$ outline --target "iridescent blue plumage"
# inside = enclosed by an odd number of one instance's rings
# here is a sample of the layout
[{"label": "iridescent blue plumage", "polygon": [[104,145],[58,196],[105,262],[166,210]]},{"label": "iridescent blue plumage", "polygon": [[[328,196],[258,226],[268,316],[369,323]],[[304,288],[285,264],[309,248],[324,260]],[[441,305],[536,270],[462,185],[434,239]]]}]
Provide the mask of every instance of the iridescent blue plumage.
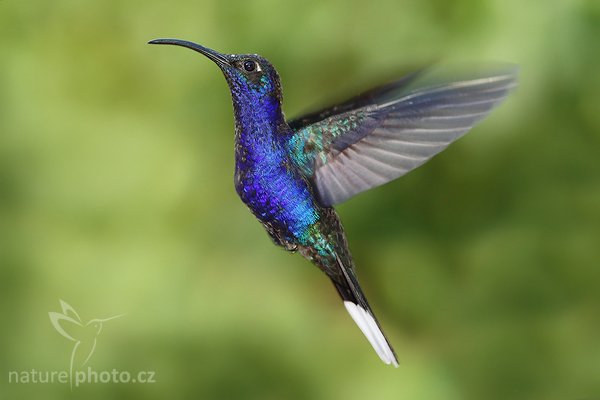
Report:
[{"label": "iridescent blue plumage", "polygon": [[[288,138],[294,134],[286,124],[281,108],[281,92],[277,73],[267,61],[255,55],[251,55],[263,74],[259,76],[245,74],[238,69],[227,69],[223,70],[231,89],[236,122],[235,150],[236,154],[235,183],[236,191],[242,200],[265,226],[276,242],[291,249],[300,246],[312,246],[323,256],[333,256],[333,247],[324,240],[318,231],[321,211],[322,207],[317,203],[310,184],[304,175],[293,167],[286,145]],[[240,60],[250,57],[241,55]]]},{"label": "iridescent blue plumage", "polygon": [[327,274],[342,298],[348,311],[385,364],[398,365],[396,356],[374,315],[358,283],[342,226],[333,206],[361,192],[393,180],[424,163],[466,132],[504,98],[515,84],[516,72],[514,67],[487,69],[464,77],[440,80],[437,74],[428,70],[372,90],[341,104],[313,113],[292,121],[286,121],[282,111],[282,93],[278,74],[267,60],[257,55],[225,55],[191,42],[174,39],[159,39],[149,43],[179,45],[199,52],[211,59],[222,69],[231,91],[235,117],[235,187],[239,196],[265,228],[275,243],[290,251],[298,251]]}]

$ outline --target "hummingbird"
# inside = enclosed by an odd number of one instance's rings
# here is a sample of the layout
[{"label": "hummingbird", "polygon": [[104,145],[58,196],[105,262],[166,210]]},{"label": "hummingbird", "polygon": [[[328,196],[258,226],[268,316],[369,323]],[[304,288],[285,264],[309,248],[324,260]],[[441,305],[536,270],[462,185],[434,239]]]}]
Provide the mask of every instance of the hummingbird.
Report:
[{"label": "hummingbird", "polygon": [[71,353],[69,371],[71,385],[74,367],[82,367],[89,361],[95,350],[98,336],[101,332],[105,322],[122,317],[122,314],[102,319],[92,319],[85,323],[84,322],[74,308],[63,300],[59,300],[61,307],[62,313],[56,312],[49,312],[49,316],[52,324],[58,333],[74,343]]},{"label": "hummingbird", "polygon": [[154,39],[149,44],[181,46],[196,51],[213,61],[222,71],[230,89],[235,119],[235,166],[234,183],[237,194],[263,226],[275,244],[291,252],[298,252],[313,263],[329,277],[348,312],[384,363],[398,367],[398,358],[360,287],[341,221],[333,206],[349,199],[357,194],[395,179],[420,166],[468,131],[502,101],[516,84],[517,67],[509,65],[487,68],[465,75],[447,76],[431,67],[420,70],[396,81],[374,88],[348,100],[291,120],[286,119],[282,110],[282,88],[278,72],[268,60],[258,54],[225,54],[186,40],[174,39]]}]

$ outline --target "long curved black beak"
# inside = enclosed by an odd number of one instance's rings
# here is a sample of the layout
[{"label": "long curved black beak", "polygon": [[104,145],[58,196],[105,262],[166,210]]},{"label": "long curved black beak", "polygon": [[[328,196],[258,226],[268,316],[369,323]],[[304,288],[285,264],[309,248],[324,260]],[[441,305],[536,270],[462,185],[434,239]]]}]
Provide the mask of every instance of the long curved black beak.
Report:
[{"label": "long curved black beak", "polygon": [[229,61],[225,55],[211,49],[192,42],[183,40],[175,39],[170,39],[166,38],[164,39],[157,39],[149,41],[148,44],[159,44],[174,45],[188,48],[200,53],[212,60],[221,66],[229,66],[231,65]]}]

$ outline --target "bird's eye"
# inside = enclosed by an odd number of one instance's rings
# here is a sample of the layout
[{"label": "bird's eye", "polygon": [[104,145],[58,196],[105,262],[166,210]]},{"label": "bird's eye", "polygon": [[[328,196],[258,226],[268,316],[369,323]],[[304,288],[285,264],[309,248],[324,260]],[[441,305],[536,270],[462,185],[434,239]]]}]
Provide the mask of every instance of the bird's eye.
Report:
[{"label": "bird's eye", "polygon": [[255,71],[257,68],[256,62],[250,60],[246,60],[243,64],[243,67],[245,71],[250,72]]}]

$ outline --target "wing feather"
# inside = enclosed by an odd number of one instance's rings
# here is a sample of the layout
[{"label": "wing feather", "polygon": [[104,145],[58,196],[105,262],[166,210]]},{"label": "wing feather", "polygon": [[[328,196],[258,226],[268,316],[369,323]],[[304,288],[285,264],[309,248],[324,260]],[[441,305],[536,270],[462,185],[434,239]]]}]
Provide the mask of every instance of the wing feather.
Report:
[{"label": "wing feather", "polygon": [[[403,175],[421,165],[443,150],[451,143],[462,136],[501,102],[516,85],[517,70],[514,66],[479,71],[470,77],[440,77],[439,73],[430,69],[402,80],[368,92],[362,97],[358,97],[341,104],[290,122],[294,134],[290,142],[296,144],[290,147],[292,159],[302,160],[301,169],[312,179],[321,203],[328,206],[340,203],[363,191],[386,183]],[[315,150],[309,155],[299,144],[309,143]]]}]

